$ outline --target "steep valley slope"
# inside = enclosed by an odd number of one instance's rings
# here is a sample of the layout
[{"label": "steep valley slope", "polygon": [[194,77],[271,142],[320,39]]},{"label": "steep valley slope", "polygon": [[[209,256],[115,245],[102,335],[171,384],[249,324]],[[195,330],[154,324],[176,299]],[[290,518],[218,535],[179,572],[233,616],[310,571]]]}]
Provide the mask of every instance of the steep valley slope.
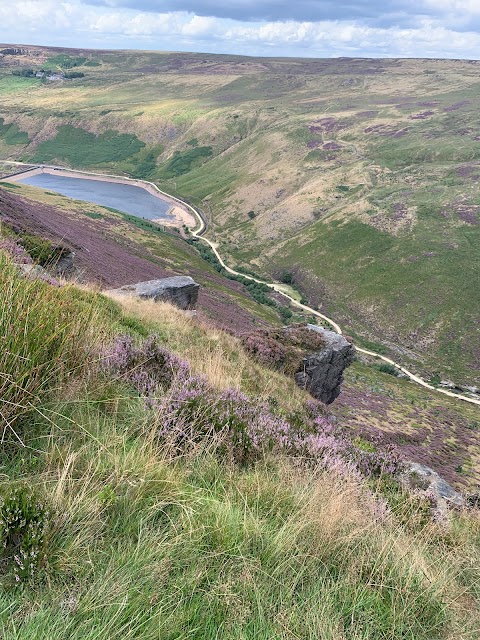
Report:
[{"label": "steep valley slope", "polygon": [[[306,299],[340,322],[359,343],[389,353],[425,375],[478,385],[480,365],[480,187],[480,124],[477,107],[480,84],[479,68],[475,61],[331,59],[316,60],[252,58],[204,54],[65,50],[28,46],[19,53],[0,58],[0,158],[105,170],[153,180],[170,192],[189,199],[202,208],[210,222],[209,232],[230,264],[251,268],[263,275],[293,281]],[[55,81],[16,75],[26,69],[80,70],[84,77]]]},{"label": "steep valley slope", "polygon": [[[211,336],[204,354],[202,367],[212,366],[221,378],[222,367],[215,360],[223,361],[226,355],[221,345],[226,338],[218,328],[238,336],[246,335],[257,329],[280,324],[281,320],[275,308],[259,303],[240,282],[230,280],[219,273],[190,246],[174,234],[165,232],[145,221],[126,218],[117,212],[95,205],[76,201],[26,185],[5,182],[0,185],[0,250],[5,236],[20,243],[37,253],[44,243],[59,244],[75,252],[75,277],[84,289],[103,289],[179,273],[189,273],[201,284],[196,318],[182,318],[179,311],[175,317],[180,325],[160,334],[163,339],[175,346],[180,339],[183,351],[189,343],[195,344],[205,330]],[[478,408],[420,387],[405,379],[394,377],[371,360],[358,360],[346,372],[341,395],[328,410],[332,420],[362,440],[377,442],[383,447],[393,444],[403,457],[431,466],[456,487],[473,490],[480,482],[480,445],[478,438],[480,427]],[[253,364],[241,374],[273,395],[280,394],[281,384],[288,384],[284,377],[271,370],[264,373],[269,382],[258,379],[258,370]],[[133,305],[135,312],[154,322],[163,323],[164,307]]]},{"label": "steep valley slope", "polygon": [[175,234],[162,231],[157,225],[100,206],[78,201],[32,187],[5,182],[0,184],[0,223],[6,231],[14,230],[22,242],[26,234],[30,243],[46,241],[66,247],[75,253],[75,280],[90,286],[105,289],[186,273],[192,276],[201,286],[198,304],[198,315],[218,327],[238,334],[267,324],[278,324],[281,320],[274,308],[256,302],[241,283],[225,278],[200,256],[196,250]]}]

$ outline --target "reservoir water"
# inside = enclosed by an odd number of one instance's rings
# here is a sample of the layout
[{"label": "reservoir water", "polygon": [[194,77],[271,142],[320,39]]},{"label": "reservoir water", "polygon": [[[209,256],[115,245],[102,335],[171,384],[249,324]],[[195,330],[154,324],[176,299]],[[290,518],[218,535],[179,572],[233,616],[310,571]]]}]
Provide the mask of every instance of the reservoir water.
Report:
[{"label": "reservoir water", "polygon": [[126,213],[150,220],[157,219],[171,219],[167,212],[171,208],[171,204],[161,198],[154,195],[142,188],[131,184],[125,184],[100,180],[71,177],[46,173],[42,173],[17,179],[23,183],[59,193],[71,198],[113,208]]}]

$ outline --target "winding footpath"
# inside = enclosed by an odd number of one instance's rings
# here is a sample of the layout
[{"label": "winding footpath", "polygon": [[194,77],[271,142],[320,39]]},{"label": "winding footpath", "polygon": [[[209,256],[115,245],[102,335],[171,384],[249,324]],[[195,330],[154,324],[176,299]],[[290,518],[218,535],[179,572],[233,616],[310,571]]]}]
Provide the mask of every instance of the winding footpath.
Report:
[{"label": "winding footpath", "polygon": [[[282,284],[266,282],[249,275],[235,271],[226,264],[218,251],[218,245],[204,236],[207,229],[207,223],[202,211],[185,201],[162,190],[153,182],[109,174],[83,171],[50,165],[41,165],[37,167],[53,170],[67,170],[71,172],[88,176],[98,176],[126,180],[140,186],[142,183],[151,187],[160,195],[165,197],[190,211],[198,222],[198,226],[193,230],[191,230],[192,236],[208,244],[221,265],[228,273],[245,278],[260,284],[264,284],[287,299],[292,305],[329,323],[337,333],[342,334],[342,329],[334,320],[314,309],[299,302],[282,290]],[[440,394],[475,405],[480,406],[480,400],[433,386],[429,383],[390,358],[369,350],[356,346],[356,350],[360,353],[373,357],[393,366],[407,376],[410,380],[427,389]],[[17,166],[26,166],[22,162],[8,162]]]}]

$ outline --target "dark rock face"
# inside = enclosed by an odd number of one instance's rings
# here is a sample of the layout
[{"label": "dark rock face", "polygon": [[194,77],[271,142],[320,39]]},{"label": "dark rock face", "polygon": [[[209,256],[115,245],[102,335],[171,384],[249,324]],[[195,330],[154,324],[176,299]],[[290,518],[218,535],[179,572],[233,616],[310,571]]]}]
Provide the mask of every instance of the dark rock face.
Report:
[{"label": "dark rock face", "polygon": [[199,286],[190,276],[174,276],[172,277],[142,282],[136,284],[124,286],[118,289],[113,289],[108,292],[120,295],[128,295],[138,297],[142,299],[152,299],[156,302],[161,301],[169,302],[184,310],[190,309],[194,309],[198,298]]},{"label": "dark rock face", "polygon": [[354,346],[341,335],[314,325],[308,325],[308,329],[320,333],[325,343],[324,347],[318,352],[307,355],[303,361],[303,369],[295,374],[295,380],[298,386],[307,390],[314,397],[326,404],[332,403],[339,396],[344,371],[354,360],[356,351]]},{"label": "dark rock face", "polygon": [[466,498],[466,503],[469,507],[479,509],[480,511],[480,492],[478,493],[472,493],[467,495]]},{"label": "dark rock face", "polygon": [[58,250],[59,256],[55,261],[54,265],[54,270],[57,275],[61,275],[65,276],[70,275],[74,272],[75,268],[74,262],[75,258],[75,252],[65,248],[61,247],[55,247],[54,249]]}]

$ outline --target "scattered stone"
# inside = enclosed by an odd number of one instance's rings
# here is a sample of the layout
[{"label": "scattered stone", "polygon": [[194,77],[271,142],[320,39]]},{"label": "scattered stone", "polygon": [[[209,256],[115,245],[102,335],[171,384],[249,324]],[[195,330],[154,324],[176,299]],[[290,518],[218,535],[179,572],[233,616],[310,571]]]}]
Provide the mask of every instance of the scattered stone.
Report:
[{"label": "scattered stone", "polygon": [[471,493],[466,496],[466,504],[471,508],[480,509],[480,492],[478,493]]},{"label": "scattered stone", "polygon": [[59,252],[59,256],[56,260],[54,266],[54,270],[56,274],[64,276],[69,275],[73,273],[75,269],[74,263],[75,257],[75,252],[69,250],[62,247],[55,247],[54,250]]},{"label": "scattered stone", "polygon": [[45,282],[53,286],[57,287],[61,286],[59,282],[45,269],[42,266],[31,263],[26,264],[24,263],[15,263],[15,265],[19,270],[22,275],[27,278],[33,280],[40,280]]},{"label": "scattered stone", "polygon": [[441,509],[449,506],[462,507],[465,501],[462,495],[453,489],[453,487],[436,472],[431,468],[422,464],[413,462],[409,462],[406,469],[403,480],[411,488],[419,488],[430,494],[435,500]]},{"label": "scattered stone", "polygon": [[478,395],[480,393],[480,389],[476,386],[466,386],[462,389],[465,389],[463,390],[472,394]]},{"label": "scattered stone", "polygon": [[340,394],[344,370],[354,361],[356,352],[355,348],[346,338],[339,334],[316,325],[309,324],[307,328],[320,334],[324,340],[325,346],[319,351],[308,355],[303,358],[303,369],[295,374],[295,380],[298,386],[307,390],[312,396],[326,404],[331,404]]},{"label": "scattered stone", "polygon": [[161,301],[169,302],[183,310],[194,309],[198,298],[199,286],[190,276],[174,276],[172,277],[154,280],[124,286],[120,288],[109,290],[108,293],[119,295],[138,297],[142,299],[151,299],[156,302]]},{"label": "scattered stone", "polygon": [[451,389],[455,389],[455,383],[449,380],[441,380],[439,386],[444,388]]},{"label": "scattered stone", "polygon": [[31,279],[46,279],[50,277],[49,273],[45,270],[42,266],[34,264],[17,264],[16,265],[18,269],[22,272],[22,274]]}]

